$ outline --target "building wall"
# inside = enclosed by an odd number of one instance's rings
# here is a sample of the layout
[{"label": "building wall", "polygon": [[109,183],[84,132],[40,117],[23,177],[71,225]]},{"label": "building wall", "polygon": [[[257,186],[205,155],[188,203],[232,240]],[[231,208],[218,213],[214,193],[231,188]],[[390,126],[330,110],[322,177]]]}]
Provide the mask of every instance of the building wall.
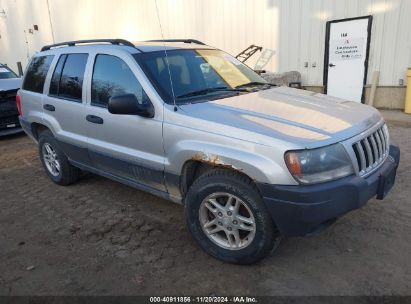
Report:
[{"label": "building wall", "polygon": [[[195,38],[227,51],[235,55],[252,43],[275,50],[276,54],[265,69],[277,72],[296,70],[302,73],[303,84],[317,86],[322,85],[325,31],[325,23],[329,20],[369,15],[374,15],[371,43],[368,79],[369,84],[373,71],[380,70],[380,86],[398,86],[401,78],[405,81],[406,68],[411,65],[411,0],[405,0],[202,0],[157,0],[161,24],[165,38]],[[0,62],[4,62],[15,69],[17,61],[22,61],[24,68],[29,57],[43,45],[55,42],[91,38],[125,38],[133,41],[161,38],[160,24],[156,12],[156,1],[150,0],[0,0]],[[39,31],[28,32],[35,24],[39,26]],[[258,54],[249,63],[252,67]],[[304,62],[308,62],[310,67],[304,68]]]}]

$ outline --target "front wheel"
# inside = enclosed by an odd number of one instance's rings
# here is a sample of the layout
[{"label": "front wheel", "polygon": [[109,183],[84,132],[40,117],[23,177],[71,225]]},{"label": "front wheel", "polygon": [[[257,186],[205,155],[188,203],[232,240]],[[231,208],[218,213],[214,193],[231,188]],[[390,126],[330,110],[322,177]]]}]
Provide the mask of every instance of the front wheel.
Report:
[{"label": "front wheel", "polygon": [[198,178],[190,188],[186,198],[185,210],[188,227],[194,238],[205,251],[214,257],[227,262],[239,264],[248,264],[256,262],[269,254],[272,249],[278,247],[281,237],[276,229],[256,187],[246,177],[233,172],[221,169],[217,169],[208,172]]}]

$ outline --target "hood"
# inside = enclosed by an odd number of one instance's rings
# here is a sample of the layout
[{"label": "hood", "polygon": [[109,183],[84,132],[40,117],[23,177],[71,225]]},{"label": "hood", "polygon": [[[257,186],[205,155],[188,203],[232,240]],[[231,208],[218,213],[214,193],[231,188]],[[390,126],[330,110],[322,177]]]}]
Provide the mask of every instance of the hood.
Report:
[{"label": "hood", "polygon": [[[355,102],[348,101],[318,93],[285,87],[277,87],[272,89],[201,103],[180,106],[187,115],[221,125],[219,129],[209,131],[225,132],[221,124],[231,128],[229,136],[233,136],[232,128],[238,129],[236,137],[245,139],[246,134],[252,133],[290,142],[301,144],[308,148],[329,144],[344,140],[363,132],[383,119],[375,108]],[[201,129],[216,128],[216,125],[203,123]]]},{"label": "hood", "polygon": [[11,90],[18,89],[21,87],[22,79],[20,78],[11,78],[9,79],[0,79],[0,91],[6,91]]}]

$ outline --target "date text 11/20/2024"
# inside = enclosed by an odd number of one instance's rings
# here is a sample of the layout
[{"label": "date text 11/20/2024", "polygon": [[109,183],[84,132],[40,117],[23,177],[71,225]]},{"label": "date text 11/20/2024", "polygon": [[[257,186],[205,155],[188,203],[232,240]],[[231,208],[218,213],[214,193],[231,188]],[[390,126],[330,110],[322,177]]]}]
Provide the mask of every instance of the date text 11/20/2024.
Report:
[{"label": "date text 11/20/2024", "polygon": [[200,296],[192,297],[188,296],[174,297],[170,297],[165,296],[161,297],[150,297],[150,303],[258,303],[258,299],[256,297],[240,296],[227,297],[225,296]]}]

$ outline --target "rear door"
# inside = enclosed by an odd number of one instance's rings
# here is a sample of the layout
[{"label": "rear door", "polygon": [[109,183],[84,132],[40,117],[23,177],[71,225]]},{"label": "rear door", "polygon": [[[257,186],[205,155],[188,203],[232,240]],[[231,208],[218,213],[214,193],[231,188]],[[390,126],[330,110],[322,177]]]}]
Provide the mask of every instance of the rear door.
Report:
[{"label": "rear door", "polygon": [[144,76],[131,55],[106,52],[95,54],[93,68],[90,72],[89,101],[85,111],[86,125],[89,137],[88,142],[89,154],[95,168],[120,178],[151,187],[165,192],[164,177],[164,153],[162,135],[162,109],[157,108],[154,118],[146,118],[136,115],[118,115],[109,113],[107,108],[110,97],[130,93],[135,95],[139,102],[151,102],[149,98],[141,84],[141,80]]},{"label": "rear door", "polygon": [[46,89],[48,93],[44,98],[43,103],[44,119],[53,131],[56,138],[59,142],[67,156],[72,160],[86,164],[90,164],[87,149],[87,138],[86,127],[84,117],[85,106],[83,102],[85,94],[85,88],[84,77],[89,55],[85,53],[71,53],[69,54],[61,54],[57,59],[49,86]]}]

